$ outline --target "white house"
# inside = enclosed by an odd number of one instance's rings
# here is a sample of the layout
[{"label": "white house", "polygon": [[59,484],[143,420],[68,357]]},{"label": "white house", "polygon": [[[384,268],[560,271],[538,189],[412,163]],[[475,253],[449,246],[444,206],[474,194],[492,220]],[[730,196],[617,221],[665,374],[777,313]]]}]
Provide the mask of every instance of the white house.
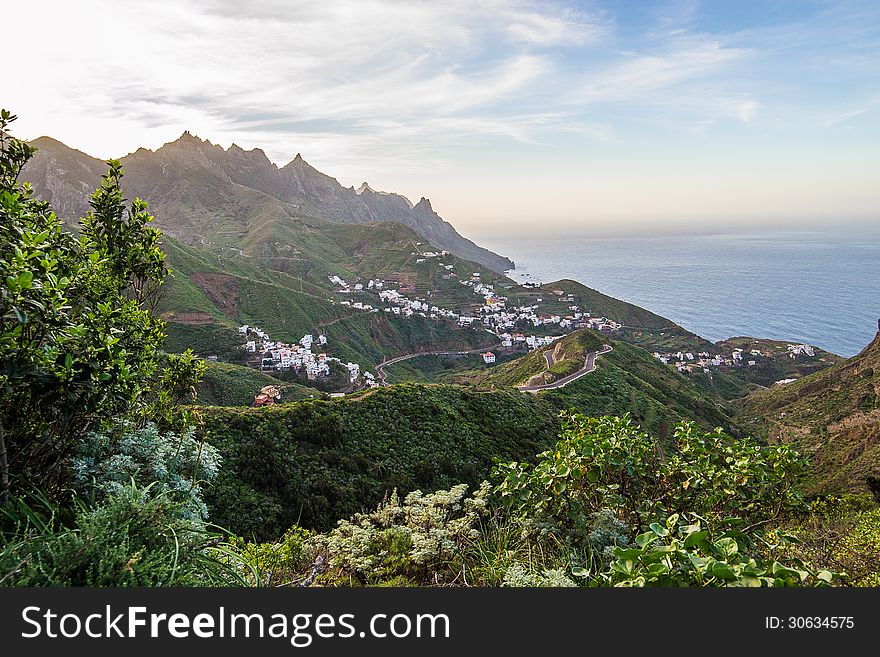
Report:
[{"label": "white house", "polygon": [[488,352],[481,354],[484,363],[489,364],[496,362],[496,357],[494,353],[490,352]]}]

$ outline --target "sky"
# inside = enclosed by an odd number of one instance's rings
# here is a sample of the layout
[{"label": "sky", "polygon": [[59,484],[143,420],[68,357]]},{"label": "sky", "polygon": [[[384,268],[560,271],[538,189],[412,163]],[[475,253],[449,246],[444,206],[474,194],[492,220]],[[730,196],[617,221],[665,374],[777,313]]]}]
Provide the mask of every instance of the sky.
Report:
[{"label": "sky", "polygon": [[119,157],[140,147],[156,148],[187,130],[222,146],[260,147],[280,166],[298,154],[346,186],[368,181],[372,188],[432,199],[433,208],[463,232],[474,236],[498,230],[606,234],[769,227],[835,226],[850,222],[880,223],[880,4],[876,0],[628,1],[624,2],[331,0],[150,0],[31,0],[4,5],[4,51],[13,54],[0,104],[19,115],[14,134],[27,139],[47,134],[99,158]]}]

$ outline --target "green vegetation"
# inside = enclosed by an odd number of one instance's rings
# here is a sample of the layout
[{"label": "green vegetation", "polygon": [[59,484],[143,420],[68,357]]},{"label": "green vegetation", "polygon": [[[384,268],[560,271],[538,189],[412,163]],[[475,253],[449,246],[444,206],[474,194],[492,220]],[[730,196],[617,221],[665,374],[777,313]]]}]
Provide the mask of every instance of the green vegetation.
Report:
[{"label": "green vegetation", "polygon": [[[466,381],[482,387],[492,387],[505,388],[527,383],[534,379],[533,383],[543,384],[552,382],[574,372],[583,367],[587,353],[600,350],[611,341],[598,332],[587,329],[583,329],[572,333],[556,341],[547,347],[535,350],[520,358],[502,364],[498,363],[493,368],[475,373],[471,376],[460,377],[460,381]],[[545,352],[551,352],[554,363],[548,370]]]},{"label": "green vegetation", "polygon": [[455,386],[424,386],[408,384],[364,393],[359,397],[327,401],[306,401],[260,409],[206,408],[201,411],[210,443],[218,449],[225,464],[207,497],[213,521],[239,534],[265,539],[279,536],[294,523],[309,528],[326,529],[341,518],[374,506],[395,488],[402,491],[431,490],[460,483],[476,484],[488,475],[495,458],[526,458],[551,442],[559,427],[553,408],[518,392],[480,393]]},{"label": "green vegetation", "polygon": [[384,368],[386,375],[386,381],[391,384],[407,382],[424,383],[451,383],[455,375],[484,366],[482,358],[479,354],[470,354],[465,356],[455,355],[444,356],[436,355],[427,355],[403,361]]},{"label": "green vegetation", "polygon": [[664,365],[647,352],[640,348],[586,329],[572,333],[549,347],[563,370],[545,376],[547,365],[542,348],[517,359],[485,370],[463,374],[455,379],[482,389],[502,389],[530,381],[542,383],[583,367],[585,352],[599,350],[605,344],[610,344],[614,350],[596,357],[594,371],[560,388],[539,393],[538,397],[559,411],[570,409],[594,415],[630,415],[644,427],[655,431],[666,432],[672,423],[685,419],[695,420],[707,428],[722,426],[734,431],[738,430],[728,412],[687,377]]},{"label": "green vegetation", "polygon": [[205,373],[197,388],[197,401],[200,405],[223,406],[250,406],[260,389],[268,385],[275,385],[279,387],[284,402],[323,397],[323,393],[315,388],[282,381],[277,378],[248,367],[219,362],[209,362]]},{"label": "green vegetation", "polygon": [[665,434],[670,425],[680,420],[691,419],[708,428],[722,426],[734,432],[738,431],[728,412],[712,398],[693,384],[688,378],[665,366],[643,349],[619,341],[612,341],[613,351],[597,357],[595,371],[576,380],[563,388],[538,394],[560,410],[572,408],[579,412],[594,415],[629,415],[645,428]]},{"label": "green vegetation", "polygon": [[416,490],[402,498],[395,492],[372,512],[357,514],[324,534],[289,531],[279,545],[291,547],[280,554],[268,544],[238,545],[258,584],[270,584],[277,581],[310,582],[335,586],[465,585],[554,586],[821,586],[841,582],[841,574],[786,552],[795,538],[764,525],[806,510],[793,484],[803,461],[791,448],[762,446],[717,432],[704,433],[685,423],[676,427],[672,444],[662,452],[658,442],[624,419],[568,416],[558,443],[537,457],[537,463],[499,463],[493,474],[494,485],[484,481],[468,495],[468,486],[460,485],[428,494]]},{"label": "green vegetation", "polygon": [[131,486],[118,491],[99,507],[78,509],[73,520],[62,524],[57,517],[41,514],[19,501],[19,507],[5,510],[6,524],[14,527],[13,539],[0,544],[0,580],[6,586],[202,586],[232,584],[241,582],[230,568],[207,549],[219,536],[182,517],[179,506],[165,496],[146,489]]},{"label": "green vegetation", "polygon": [[812,493],[873,492],[880,490],[880,442],[877,429],[880,417],[880,343],[879,337],[857,356],[794,382],[757,392],[738,403],[739,421],[751,431],[769,441],[790,443],[813,456],[813,467],[807,482],[807,490]]},{"label": "green vegetation", "polygon": [[164,255],[158,247],[158,234],[142,200],[125,204],[118,186],[123,172],[114,160],[91,201],[92,211],[82,220],[80,240],[67,232],[46,203],[35,200],[30,189],[17,183],[22,168],[35,149],[9,136],[8,125],[15,117],[5,110],[0,115],[0,280],[4,281],[0,298],[0,405],[4,409],[0,425],[0,502],[5,501],[20,483],[38,481],[55,492],[63,488],[69,474],[63,465],[79,439],[91,427],[139,403],[158,364],[158,350],[163,335],[161,322],[148,311],[166,274]]},{"label": "green vegetation", "polygon": [[[778,586],[877,585],[880,534],[876,372],[880,339],[854,359],[741,401],[738,421],[756,430],[762,442],[743,437],[715,399],[638,347],[616,339],[593,372],[560,389],[529,396],[510,387],[544,372],[560,377],[609,340],[586,330],[557,341],[549,369],[541,352],[459,376],[471,386],[402,384],[332,399],[290,400],[319,393],[308,387],[280,383],[285,403],[263,408],[195,404],[246,404],[260,386],[278,380],[232,364],[204,362],[184,345],[232,356],[237,322],[252,320],[287,340],[322,329],[339,356],[368,365],[390,355],[452,344],[467,348],[493,339],[487,332],[369,313],[354,314],[323,297],[323,279],[281,243],[246,243],[276,268],[168,243],[169,258],[180,267],[168,295],[159,295],[167,276],[166,259],[144,202],[121,197],[121,166],[112,161],[75,238],[17,177],[34,150],[9,136],[10,113],[0,113],[0,444],[0,584],[8,586],[324,585],[649,586]],[[413,245],[409,229],[380,225],[342,231],[331,240],[348,259],[345,268],[408,267]],[[646,334],[669,331],[656,316],[580,286],[574,291],[596,305],[590,311],[622,319]],[[815,491],[865,489],[875,496],[803,499],[804,480]],[[462,289],[426,262],[414,284]],[[300,218],[305,240],[324,246],[324,224]],[[392,244],[385,259],[374,247],[379,236]],[[172,322],[168,341],[156,311]],[[206,203],[217,202],[213,190],[198,188]],[[162,353],[163,344],[180,346],[183,353]]]},{"label": "green vegetation", "polygon": [[204,584],[236,581],[232,569],[210,554],[201,493],[201,484],[217,473],[216,453],[195,436],[191,414],[180,406],[191,399],[203,366],[190,352],[162,357],[163,323],[151,313],[168,270],[144,201],[125,202],[120,187],[123,170],[114,160],[91,201],[91,211],[81,222],[79,239],[65,229],[46,203],[35,200],[29,187],[17,183],[22,168],[35,149],[11,137],[7,128],[14,117],[4,109],[0,114],[0,317],[0,556],[0,583],[7,585],[139,585]]}]

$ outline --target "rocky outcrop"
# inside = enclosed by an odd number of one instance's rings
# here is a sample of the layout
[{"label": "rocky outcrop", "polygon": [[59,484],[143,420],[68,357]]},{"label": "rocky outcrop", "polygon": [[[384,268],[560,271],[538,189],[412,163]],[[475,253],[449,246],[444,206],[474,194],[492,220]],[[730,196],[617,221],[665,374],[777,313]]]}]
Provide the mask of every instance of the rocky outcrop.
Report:
[{"label": "rocky outcrop", "polygon": [[[425,198],[415,205],[402,195],[375,191],[366,182],[358,189],[342,186],[336,179],[317,170],[297,154],[291,162],[279,169],[260,149],[246,150],[234,144],[228,150],[185,132],[179,138],[154,151],[142,148],[122,158],[126,173],[123,185],[126,195],[147,199],[158,224],[164,231],[189,243],[198,243],[202,235],[220,229],[243,238],[260,222],[270,221],[283,222],[292,218],[311,218],[344,223],[398,222],[411,228],[428,243],[466,259],[476,261],[500,273],[513,268],[513,262],[466,239],[436,213]],[[24,178],[33,184],[38,195],[51,201],[61,217],[74,221],[88,211],[88,199],[107,165],[46,136],[32,142],[40,149],[25,169]]]}]

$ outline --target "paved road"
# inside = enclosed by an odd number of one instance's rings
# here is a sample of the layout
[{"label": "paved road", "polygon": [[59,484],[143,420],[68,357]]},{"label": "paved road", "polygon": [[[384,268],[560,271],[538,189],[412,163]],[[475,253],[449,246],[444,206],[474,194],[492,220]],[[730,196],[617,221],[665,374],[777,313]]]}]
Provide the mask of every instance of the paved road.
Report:
[{"label": "paved road", "polygon": [[553,355],[553,349],[547,350],[543,354],[547,364],[547,369],[552,368],[555,363]]},{"label": "paved road", "polygon": [[[516,386],[517,389],[523,392],[535,393],[546,390],[561,388],[587,374],[595,370],[595,360],[598,355],[610,352],[613,348],[609,345],[604,345],[601,350],[589,352],[585,358],[584,367],[576,372],[549,384],[537,385],[532,386],[530,385]],[[545,352],[545,358],[548,353]]]},{"label": "paved road", "polygon": [[384,361],[376,366],[376,371],[380,382],[383,386],[388,385],[385,380],[386,376],[384,370],[385,367],[403,361],[421,356],[436,355],[464,355],[482,353],[498,348],[502,345],[499,343],[494,345],[465,351],[430,351],[413,353],[400,356]]}]

